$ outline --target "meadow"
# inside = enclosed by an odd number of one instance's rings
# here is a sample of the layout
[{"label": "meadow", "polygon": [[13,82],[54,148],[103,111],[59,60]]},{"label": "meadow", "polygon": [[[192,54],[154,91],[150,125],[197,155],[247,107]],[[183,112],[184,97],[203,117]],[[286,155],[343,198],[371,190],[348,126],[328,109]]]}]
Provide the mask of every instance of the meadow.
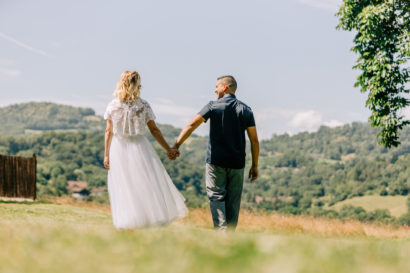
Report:
[{"label": "meadow", "polygon": [[371,211],[377,209],[387,209],[392,216],[398,217],[402,215],[407,212],[407,196],[380,196],[371,195],[365,196],[355,197],[341,201],[332,206],[328,207],[331,209],[339,210],[345,205],[350,205],[358,207],[361,207],[367,211]]},{"label": "meadow", "polygon": [[187,217],[167,227],[117,232],[112,225],[109,207],[104,205],[74,202],[67,198],[56,198],[52,200],[20,203],[12,202],[0,202],[0,272],[63,272],[200,272],[303,272],[333,272],[408,272],[410,268],[410,228],[358,222],[315,218],[306,216],[289,216],[277,214],[242,212],[238,229],[235,233],[221,234],[212,230],[210,214],[207,209],[192,209]]}]

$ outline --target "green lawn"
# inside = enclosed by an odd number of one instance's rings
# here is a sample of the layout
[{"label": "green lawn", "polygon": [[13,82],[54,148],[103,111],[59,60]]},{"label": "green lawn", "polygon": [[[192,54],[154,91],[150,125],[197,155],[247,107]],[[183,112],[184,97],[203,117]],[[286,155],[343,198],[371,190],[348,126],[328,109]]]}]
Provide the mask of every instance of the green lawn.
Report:
[{"label": "green lawn", "polygon": [[392,216],[400,216],[407,212],[407,196],[362,196],[360,197],[356,197],[339,202],[328,208],[338,210],[343,207],[341,206],[348,205],[359,206],[367,211],[371,211],[377,209],[385,209],[389,210]]},{"label": "green lawn", "polygon": [[131,232],[118,232],[113,228],[110,214],[99,210],[47,203],[8,203],[2,202],[0,206],[0,272],[12,273],[17,272],[43,273],[106,272],[114,273],[131,272],[174,272],[183,273],[220,272],[229,273],[278,272],[282,273],[299,272],[303,273],[374,272],[410,272],[410,239],[383,239],[364,237],[328,237],[297,233],[266,232],[262,233],[240,232],[225,235],[217,233],[210,229],[198,228],[189,225],[178,223],[165,228],[136,230]]}]

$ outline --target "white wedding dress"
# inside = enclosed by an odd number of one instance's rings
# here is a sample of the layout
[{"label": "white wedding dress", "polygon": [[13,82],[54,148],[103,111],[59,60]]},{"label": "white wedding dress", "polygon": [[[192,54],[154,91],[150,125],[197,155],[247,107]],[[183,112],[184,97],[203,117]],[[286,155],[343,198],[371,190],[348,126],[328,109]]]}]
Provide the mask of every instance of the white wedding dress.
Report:
[{"label": "white wedding dress", "polygon": [[187,215],[188,210],[184,203],[185,199],[175,186],[169,176],[155,151],[145,136],[147,121],[156,119],[149,103],[139,97],[136,101],[126,102],[120,102],[117,98],[110,102],[104,115],[104,119],[111,119],[113,123],[113,136],[109,153],[108,190],[114,226],[119,229],[128,229],[152,226],[162,226]]}]

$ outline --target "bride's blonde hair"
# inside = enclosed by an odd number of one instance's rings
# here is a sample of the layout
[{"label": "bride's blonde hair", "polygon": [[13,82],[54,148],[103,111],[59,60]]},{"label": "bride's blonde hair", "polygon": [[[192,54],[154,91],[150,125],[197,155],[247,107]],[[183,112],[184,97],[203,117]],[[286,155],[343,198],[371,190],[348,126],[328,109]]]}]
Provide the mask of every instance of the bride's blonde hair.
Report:
[{"label": "bride's blonde hair", "polygon": [[137,71],[124,71],[121,75],[116,88],[114,92],[114,94],[121,102],[126,101],[133,101],[139,98],[141,85],[140,84],[141,81],[140,76]]}]

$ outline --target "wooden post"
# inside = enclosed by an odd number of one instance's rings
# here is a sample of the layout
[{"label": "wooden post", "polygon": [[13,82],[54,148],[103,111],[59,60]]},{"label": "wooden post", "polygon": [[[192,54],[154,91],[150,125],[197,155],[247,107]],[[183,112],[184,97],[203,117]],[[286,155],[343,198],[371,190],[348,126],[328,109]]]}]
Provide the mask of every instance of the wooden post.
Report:
[{"label": "wooden post", "polygon": [[31,158],[27,158],[12,156],[0,155],[0,197],[13,198],[29,198],[35,201],[36,197],[36,176],[37,172],[36,169],[37,163],[36,156],[34,153]]},{"label": "wooden post", "polygon": [[33,154],[33,161],[32,159],[33,165],[31,169],[34,173],[32,175],[33,181],[31,183],[32,187],[31,188],[33,199],[34,201],[36,198],[36,180],[37,170],[36,165],[37,167],[37,161],[36,156],[37,155]]}]

